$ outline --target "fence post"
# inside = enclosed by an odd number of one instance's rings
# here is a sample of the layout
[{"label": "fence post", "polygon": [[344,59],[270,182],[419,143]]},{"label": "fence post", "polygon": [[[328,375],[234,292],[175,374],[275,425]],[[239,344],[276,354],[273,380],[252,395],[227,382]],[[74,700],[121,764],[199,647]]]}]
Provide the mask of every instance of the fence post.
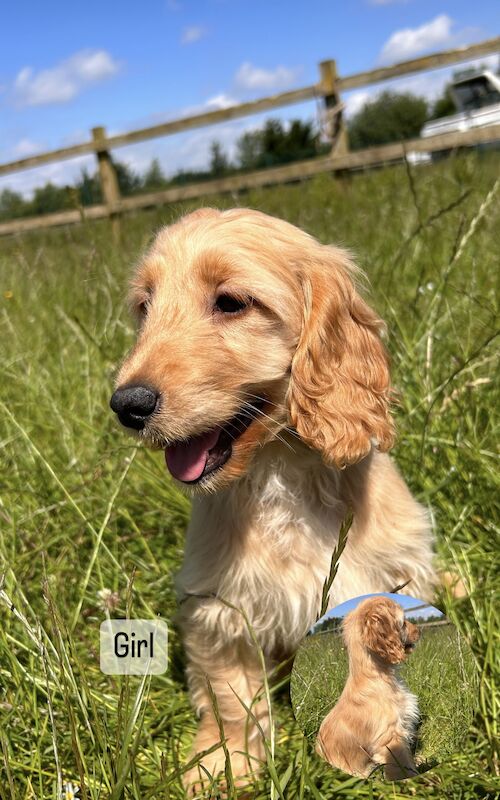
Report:
[{"label": "fence post", "polygon": [[332,148],[331,155],[337,155],[345,153],[349,150],[347,131],[344,123],[343,114],[343,106],[337,86],[338,73],[335,60],[326,60],[319,63],[320,78],[320,82],[319,86],[324,98],[324,117],[326,124],[328,135],[332,142]]},{"label": "fence post", "polygon": [[105,145],[106,131],[104,127],[100,126],[92,128],[92,137],[95,142],[102,142],[102,149],[97,149],[96,154],[98,163],[101,187],[104,202],[107,207],[109,216],[112,223],[113,235],[117,238],[120,232],[119,216],[121,197],[116,172],[110,154]]}]

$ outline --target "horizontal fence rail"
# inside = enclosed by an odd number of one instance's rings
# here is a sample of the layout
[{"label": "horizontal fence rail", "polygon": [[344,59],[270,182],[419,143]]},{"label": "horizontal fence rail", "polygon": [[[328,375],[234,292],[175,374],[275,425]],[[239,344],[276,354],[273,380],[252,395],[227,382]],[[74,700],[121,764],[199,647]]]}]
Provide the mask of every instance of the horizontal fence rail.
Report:
[{"label": "horizontal fence rail", "polygon": [[[92,128],[92,139],[86,142],[35,155],[0,165],[0,176],[50,163],[93,153],[97,158],[104,203],[0,223],[0,235],[28,231],[41,227],[49,227],[108,217],[115,220],[119,213],[222,192],[236,192],[257,187],[307,178],[322,172],[358,169],[402,159],[408,152],[429,153],[482,144],[500,139],[500,125],[450,133],[349,152],[340,99],[340,92],[426,70],[430,70],[480,57],[500,50],[500,36],[479,43],[344,77],[338,75],[335,60],[320,62],[320,82],[305,87],[218,110],[198,114],[125,133],[107,137],[103,127]],[[313,99],[320,99],[324,105],[333,147],[329,155],[276,167],[226,177],[129,197],[121,197],[109,150],[154,138],[173,134]]]},{"label": "horizontal fence rail", "polygon": [[[439,620],[427,622],[418,622],[418,628],[422,631],[426,629],[434,627],[453,626],[453,623],[447,619]],[[342,631],[339,626],[336,628],[328,628],[308,633],[309,636],[331,635],[338,638],[342,637]]]}]

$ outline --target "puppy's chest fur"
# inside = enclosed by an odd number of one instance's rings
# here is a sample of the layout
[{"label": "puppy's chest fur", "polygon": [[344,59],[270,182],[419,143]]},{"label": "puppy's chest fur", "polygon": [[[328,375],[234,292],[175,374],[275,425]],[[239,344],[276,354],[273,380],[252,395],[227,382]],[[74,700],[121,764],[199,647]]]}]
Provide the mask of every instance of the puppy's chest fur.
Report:
[{"label": "puppy's chest fur", "polygon": [[[220,602],[225,599],[245,612],[265,652],[293,650],[316,619],[320,610],[322,589],[330,568],[331,558],[346,509],[340,498],[339,472],[325,468],[314,453],[302,446],[292,455],[282,458],[279,449],[271,445],[264,449],[250,474],[229,490],[207,498],[196,499],[187,536],[185,561],[178,578],[178,588],[183,594],[214,595],[220,600],[207,601],[198,613],[199,621],[209,631],[222,628],[229,635],[245,635],[243,618]],[[338,590],[330,605],[339,600]]]},{"label": "puppy's chest fur", "polygon": [[396,675],[394,678],[394,706],[397,710],[397,725],[398,733],[410,744],[414,738],[419,719],[419,715],[418,702],[416,696],[409,691],[402,680]]}]

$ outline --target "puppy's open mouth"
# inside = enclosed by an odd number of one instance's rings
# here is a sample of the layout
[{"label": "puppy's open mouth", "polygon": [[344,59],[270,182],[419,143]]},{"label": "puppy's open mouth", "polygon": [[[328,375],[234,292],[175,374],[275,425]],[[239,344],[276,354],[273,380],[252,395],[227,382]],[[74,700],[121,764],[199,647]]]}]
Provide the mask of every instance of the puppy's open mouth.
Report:
[{"label": "puppy's open mouth", "polygon": [[183,441],[175,442],[165,449],[165,455],[167,466],[173,477],[184,483],[195,484],[222,467],[231,457],[233,445],[251,425],[263,407],[265,402],[260,400],[247,405],[228,421],[220,424],[206,432]]}]

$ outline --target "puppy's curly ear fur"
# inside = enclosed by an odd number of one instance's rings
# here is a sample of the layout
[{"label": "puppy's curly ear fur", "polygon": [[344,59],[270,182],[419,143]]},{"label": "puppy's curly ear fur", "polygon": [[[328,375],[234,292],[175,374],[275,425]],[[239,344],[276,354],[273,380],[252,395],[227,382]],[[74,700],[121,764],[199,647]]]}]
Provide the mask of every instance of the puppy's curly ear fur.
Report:
[{"label": "puppy's curly ear fur", "polygon": [[373,611],[366,615],[362,627],[362,637],[364,645],[387,663],[394,664],[401,664],[405,659],[405,651],[400,632],[395,615],[388,609],[377,611]]},{"label": "puppy's curly ear fur", "polygon": [[394,428],[390,413],[390,379],[387,354],[380,339],[384,324],[357,292],[352,277],[357,271],[345,252],[336,248],[318,245],[317,251],[303,267],[304,318],[301,336],[292,363],[288,400],[291,421],[301,438],[312,447],[320,451],[326,463],[340,467],[356,462],[368,454],[374,440],[380,450],[388,450],[394,441]]}]

